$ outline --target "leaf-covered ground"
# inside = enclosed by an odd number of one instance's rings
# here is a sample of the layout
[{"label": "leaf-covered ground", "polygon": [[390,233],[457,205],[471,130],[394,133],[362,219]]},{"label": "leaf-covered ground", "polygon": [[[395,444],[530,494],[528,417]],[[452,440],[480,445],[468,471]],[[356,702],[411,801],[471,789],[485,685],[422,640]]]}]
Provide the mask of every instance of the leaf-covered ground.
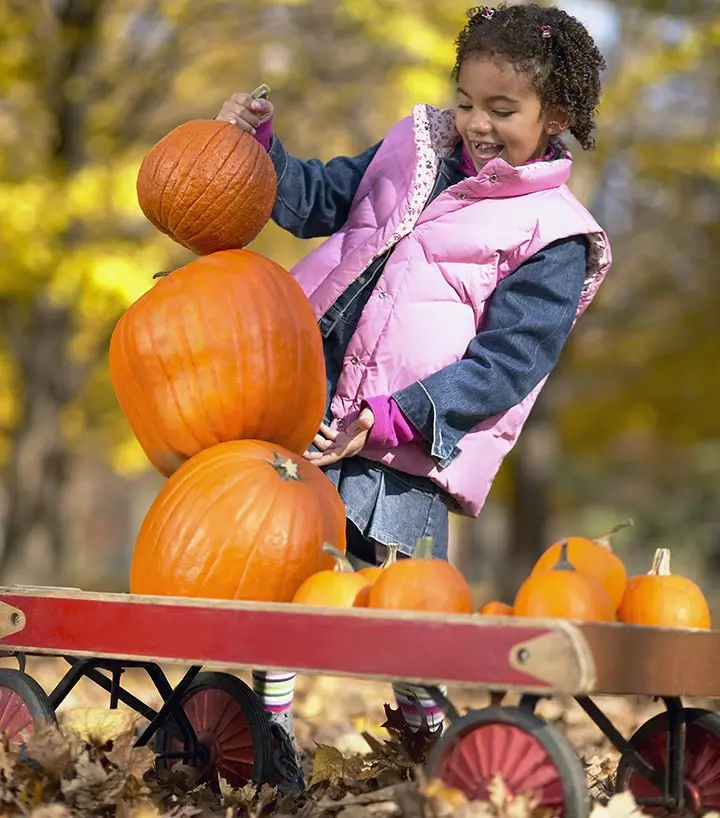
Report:
[{"label": "leaf-covered ground", "polygon": [[[128,710],[107,711],[107,694],[91,682],[83,680],[66,699],[59,713],[60,729],[40,724],[25,748],[0,743],[0,815],[62,818],[72,815],[118,815],[124,818],[186,818],[288,816],[311,818],[546,818],[529,796],[511,797],[500,779],[495,782],[489,801],[469,803],[461,794],[427,779],[396,740],[395,733],[382,727],[388,716],[384,706],[389,699],[389,687],[383,683],[324,677],[299,679],[295,705],[299,745],[303,748],[305,773],[310,788],[304,797],[282,796],[269,785],[232,790],[223,780],[218,792],[197,783],[195,769],[183,768],[158,776],[154,769],[153,750],[132,747],[137,716]],[[537,712],[560,729],[577,749],[586,768],[587,782],[594,800],[593,818],[625,818],[638,810],[629,794],[612,795],[617,754],[600,732],[573,701],[557,699],[540,703]],[[611,698],[599,700],[604,711],[626,736],[662,707],[645,699]],[[49,693],[68,667],[59,660],[30,659],[27,670]],[[140,671],[126,671],[123,685],[152,706],[158,706],[158,696]],[[487,696],[467,690],[449,691],[458,710],[487,705]],[[181,678],[182,668],[166,668],[171,683]]]}]

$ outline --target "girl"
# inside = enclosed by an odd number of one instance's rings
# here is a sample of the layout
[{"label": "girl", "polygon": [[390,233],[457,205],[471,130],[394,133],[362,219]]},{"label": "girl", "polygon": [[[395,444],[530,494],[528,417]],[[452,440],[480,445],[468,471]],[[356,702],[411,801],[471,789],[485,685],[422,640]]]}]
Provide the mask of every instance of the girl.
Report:
[{"label": "girl", "polygon": [[[479,514],[503,458],[510,451],[577,318],[586,310],[611,264],[610,246],[603,230],[567,187],[573,160],[560,135],[568,129],[584,149],[593,149],[594,116],[599,100],[604,60],[584,26],[559,8],[529,5],[471,8],[468,23],[456,39],[456,103],[454,111],[418,105],[379,142],[355,157],[302,161],[289,155],[272,130],[273,103],[237,93],[225,102],[217,117],[253,134],[268,150],[280,180],[272,219],[298,237],[330,237],[291,270],[314,306],[324,341],[328,394],[326,415],[307,458],[323,469],[339,490],[347,509],[348,552],[358,564],[381,561],[387,543],[397,543],[401,554],[409,555],[419,536],[433,537],[436,557],[447,558],[448,511],[474,516]],[[292,674],[254,673],[255,688],[274,718],[291,729]],[[432,729],[443,723],[439,705],[420,687],[400,683],[393,686],[401,712],[411,729],[425,720]]]}]

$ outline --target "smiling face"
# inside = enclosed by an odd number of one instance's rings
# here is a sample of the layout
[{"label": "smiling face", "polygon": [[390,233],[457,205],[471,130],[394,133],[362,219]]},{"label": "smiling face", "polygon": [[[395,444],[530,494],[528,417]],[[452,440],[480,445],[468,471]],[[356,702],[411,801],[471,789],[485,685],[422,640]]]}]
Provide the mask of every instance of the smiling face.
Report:
[{"label": "smiling face", "polygon": [[543,110],[540,99],[528,76],[519,72],[509,63],[490,56],[481,55],[466,60],[460,69],[457,92],[456,125],[478,172],[493,158],[500,157],[515,167],[546,154],[550,136],[559,133],[568,126],[567,118],[561,108],[554,107]]}]

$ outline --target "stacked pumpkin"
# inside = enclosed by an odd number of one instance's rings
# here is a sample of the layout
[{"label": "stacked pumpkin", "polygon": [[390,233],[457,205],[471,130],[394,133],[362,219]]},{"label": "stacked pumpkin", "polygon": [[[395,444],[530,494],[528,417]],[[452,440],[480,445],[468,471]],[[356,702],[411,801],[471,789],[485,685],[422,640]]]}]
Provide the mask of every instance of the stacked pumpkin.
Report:
[{"label": "stacked pumpkin", "polygon": [[154,146],[142,162],[137,183],[139,204],[151,223],[200,257],[177,270],[157,275],[154,285],[127,310],[115,327],[110,344],[110,374],[119,405],[148,459],[167,479],[142,522],[131,563],[130,588],[132,593],[289,602],[303,581],[331,561],[321,550],[326,541],[342,552],[345,548],[345,510],[337,491],[320,470],[301,456],[319,429],[325,405],[325,375],[321,337],[310,303],[289,272],[273,261],[244,248],[267,223],[275,200],[277,179],[270,159],[255,139],[228,123],[202,120],[182,124]]},{"label": "stacked pumpkin", "polygon": [[512,606],[494,600],[482,606],[479,612],[484,615],[526,617],[557,617],[583,621],[620,622],[637,625],[709,629],[711,623],[708,603],[701,589],[690,578],[670,573],[670,550],[662,548],[656,550],[649,573],[628,578],[625,565],[612,548],[612,536],[626,524],[622,524],[605,536],[595,539],[572,537],[552,545],[543,553],[518,591]]}]

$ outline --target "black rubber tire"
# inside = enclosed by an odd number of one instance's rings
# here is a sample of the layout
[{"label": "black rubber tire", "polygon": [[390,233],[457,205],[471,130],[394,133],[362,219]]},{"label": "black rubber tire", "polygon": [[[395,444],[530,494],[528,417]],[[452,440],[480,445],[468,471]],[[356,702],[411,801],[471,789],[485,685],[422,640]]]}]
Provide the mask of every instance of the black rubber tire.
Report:
[{"label": "black rubber tire", "polygon": [[[15,693],[23,702],[33,720],[42,720],[52,724],[57,724],[56,714],[49,701],[48,696],[36,680],[23,671],[11,668],[0,668],[0,700],[3,688]],[[5,707],[0,714],[0,730],[5,729],[2,725],[2,720],[5,715]]]},{"label": "black rubber tire", "polygon": [[584,769],[575,750],[565,737],[553,726],[535,714],[516,707],[496,707],[492,706],[470,712],[452,724],[431,750],[426,767],[428,778],[435,777],[445,754],[451,751],[458,740],[479,728],[494,724],[507,725],[531,734],[545,751],[556,769],[562,784],[564,803],[563,818],[588,818],[592,806]]},{"label": "black rubber tire", "polygon": [[[258,785],[270,780],[274,772],[272,740],[268,718],[258,697],[246,683],[232,674],[220,672],[200,672],[189,686],[183,698],[183,704],[204,691],[219,690],[229,695],[241,710],[250,730],[253,752],[253,763],[252,782]],[[154,745],[156,752],[162,753],[166,745],[166,732],[160,727],[155,736]],[[205,777],[215,778],[217,767],[205,771]],[[237,786],[239,782],[230,782]]]}]

